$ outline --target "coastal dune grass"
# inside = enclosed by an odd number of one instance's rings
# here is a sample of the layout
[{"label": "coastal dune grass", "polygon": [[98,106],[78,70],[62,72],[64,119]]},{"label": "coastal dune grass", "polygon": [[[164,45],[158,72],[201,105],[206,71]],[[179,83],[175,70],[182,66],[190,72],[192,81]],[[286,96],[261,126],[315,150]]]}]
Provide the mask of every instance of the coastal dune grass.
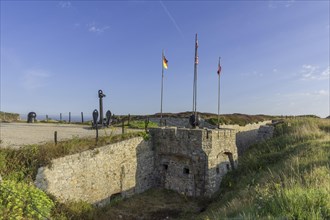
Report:
[{"label": "coastal dune grass", "polygon": [[215,196],[214,201],[205,212],[199,215],[197,219],[330,219],[330,135],[329,131],[330,125],[330,120],[306,118],[286,120],[283,124],[277,125],[275,129],[275,138],[252,146],[239,161],[239,165],[237,169],[227,174],[224,178],[221,184],[219,193]]}]

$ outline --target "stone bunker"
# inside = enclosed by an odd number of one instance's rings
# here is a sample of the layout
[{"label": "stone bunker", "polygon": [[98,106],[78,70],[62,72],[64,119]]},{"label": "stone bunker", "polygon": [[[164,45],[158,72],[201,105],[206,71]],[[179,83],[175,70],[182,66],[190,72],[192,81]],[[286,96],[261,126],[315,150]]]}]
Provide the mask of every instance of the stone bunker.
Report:
[{"label": "stone bunker", "polygon": [[[229,170],[234,169],[237,165],[238,154],[236,143],[239,136],[236,129],[193,129],[172,127],[150,128],[150,140],[145,140],[140,137],[105,146],[60,158],[52,160],[52,167],[39,167],[35,182],[36,186],[54,195],[61,201],[77,201],[81,200],[98,205],[109,203],[115,196],[127,197],[154,187],[160,187],[173,190],[185,195],[194,197],[205,196],[210,197],[219,189],[222,178]],[[261,124],[256,124],[253,128],[258,129]]]}]

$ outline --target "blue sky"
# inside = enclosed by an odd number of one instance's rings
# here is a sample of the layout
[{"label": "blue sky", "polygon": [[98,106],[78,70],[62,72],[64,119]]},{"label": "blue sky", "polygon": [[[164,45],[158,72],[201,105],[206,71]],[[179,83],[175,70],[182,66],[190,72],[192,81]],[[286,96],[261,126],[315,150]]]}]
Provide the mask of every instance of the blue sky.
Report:
[{"label": "blue sky", "polygon": [[329,115],[329,1],[70,1],[1,1],[1,111],[15,112],[23,114],[33,111],[40,115],[72,112],[73,115],[79,115],[82,110],[87,115],[98,107],[97,90],[102,89],[107,96],[104,100],[105,110],[109,109],[116,114],[152,114],[160,111],[161,59],[161,53],[164,48],[169,67],[165,72],[163,112],[175,112],[190,111],[192,107],[192,91],[194,56],[194,39],[197,32],[199,41],[198,90],[197,111],[217,113],[217,92],[218,88],[217,67],[218,57],[221,56],[222,69],[221,76],[221,113],[235,113],[285,115],[314,114],[324,117]]}]

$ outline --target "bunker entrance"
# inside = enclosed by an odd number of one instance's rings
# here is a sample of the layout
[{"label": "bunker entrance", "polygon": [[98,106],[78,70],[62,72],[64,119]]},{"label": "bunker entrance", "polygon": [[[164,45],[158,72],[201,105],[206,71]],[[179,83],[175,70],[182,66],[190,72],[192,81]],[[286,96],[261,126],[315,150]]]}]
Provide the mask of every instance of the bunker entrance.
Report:
[{"label": "bunker entrance", "polygon": [[230,163],[231,169],[234,170],[235,168],[234,159],[233,158],[233,154],[230,152],[226,152],[223,154],[227,155]]}]

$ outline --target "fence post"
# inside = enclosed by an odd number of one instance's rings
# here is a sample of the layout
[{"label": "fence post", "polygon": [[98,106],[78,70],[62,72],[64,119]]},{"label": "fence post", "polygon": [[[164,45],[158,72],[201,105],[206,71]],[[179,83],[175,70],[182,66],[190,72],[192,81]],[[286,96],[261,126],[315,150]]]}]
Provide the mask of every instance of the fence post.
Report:
[{"label": "fence post", "polygon": [[96,145],[98,142],[98,124],[96,124]]},{"label": "fence post", "polygon": [[62,113],[60,113],[60,122],[62,122]]},{"label": "fence post", "polygon": [[54,133],[54,137],[55,147],[57,144],[57,131],[55,131]]},{"label": "fence post", "polygon": [[48,122],[48,115],[46,115],[46,122]]},{"label": "fence post", "polygon": [[122,121],[122,134],[124,134],[124,118]]},{"label": "fence post", "polygon": [[71,112],[69,112],[69,125],[71,122]]}]

